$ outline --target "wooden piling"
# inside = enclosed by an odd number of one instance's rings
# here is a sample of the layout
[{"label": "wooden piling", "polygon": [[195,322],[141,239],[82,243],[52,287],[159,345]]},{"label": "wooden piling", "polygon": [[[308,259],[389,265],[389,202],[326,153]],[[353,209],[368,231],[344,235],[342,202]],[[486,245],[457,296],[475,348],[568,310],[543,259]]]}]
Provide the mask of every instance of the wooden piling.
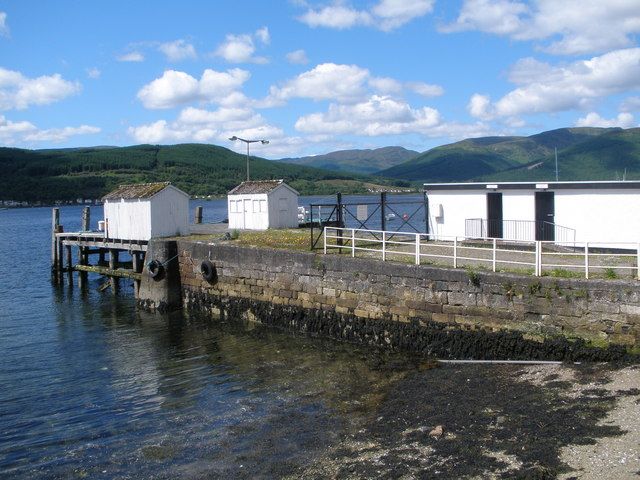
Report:
[{"label": "wooden piling", "polygon": [[66,253],[67,273],[68,280],[69,286],[73,286],[73,268],[72,253],[72,249],[71,245],[66,245],[65,248]]},{"label": "wooden piling", "polygon": [[197,206],[195,210],[195,214],[194,223],[196,224],[200,224],[202,223],[203,215],[203,207],[201,206]]},{"label": "wooden piling", "polygon": [[51,241],[51,269],[52,279],[57,282],[57,269],[58,261],[57,263],[58,250],[57,239],[56,234],[60,219],[60,215],[59,208],[52,208],[52,218]]},{"label": "wooden piling", "polygon": [[[141,273],[142,269],[141,252],[132,252],[132,268],[133,272],[137,273]],[[134,295],[136,299],[139,293],[140,283],[140,279],[134,279]]]},{"label": "wooden piling", "polygon": [[105,259],[106,249],[100,248],[99,254],[98,265],[99,266],[106,266],[107,264]]},{"label": "wooden piling", "polygon": [[86,206],[83,209],[82,214],[81,227],[83,232],[86,232],[90,230],[90,207]]},{"label": "wooden piling", "polygon": [[[56,265],[57,280],[59,283],[63,283],[63,279],[64,263],[63,264],[64,256],[64,249],[62,241],[60,237],[56,235],[57,250]],[[59,224],[56,228],[56,233],[63,233],[63,226]]]},{"label": "wooden piling", "polygon": [[[80,266],[84,266],[88,265],[88,256],[86,247],[78,247],[78,258]],[[88,275],[86,271],[81,270],[78,277],[79,285],[81,290],[86,288],[88,284]]]},{"label": "wooden piling", "polygon": [[[119,251],[114,249],[109,249],[109,269],[113,271],[117,269],[118,263]],[[116,277],[111,277],[110,280],[112,291],[114,295],[118,293],[119,287],[119,279]]]}]

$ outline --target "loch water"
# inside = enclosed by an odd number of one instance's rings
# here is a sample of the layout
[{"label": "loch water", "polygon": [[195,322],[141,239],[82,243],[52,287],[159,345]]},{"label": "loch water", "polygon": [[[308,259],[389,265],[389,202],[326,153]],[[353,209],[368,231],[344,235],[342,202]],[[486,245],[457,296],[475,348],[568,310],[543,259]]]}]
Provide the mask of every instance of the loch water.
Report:
[{"label": "loch water", "polygon": [[[136,309],[130,282],[124,282],[120,295],[97,291],[104,281],[99,275],[91,276],[87,289],[53,286],[50,280],[50,245],[51,207],[0,210],[0,478],[192,478],[224,476],[278,477],[306,467],[354,426],[354,420],[368,414],[403,364],[396,356],[368,351],[352,346],[280,332],[232,320],[225,322],[209,318],[189,317],[182,312],[166,315],[144,313]],[[61,222],[67,232],[79,229],[82,206],[61,207]],[[205,202],[205,222],[224,218],[225,200]],[[97,222],[101,207],[92,207],[92,225]]]}]

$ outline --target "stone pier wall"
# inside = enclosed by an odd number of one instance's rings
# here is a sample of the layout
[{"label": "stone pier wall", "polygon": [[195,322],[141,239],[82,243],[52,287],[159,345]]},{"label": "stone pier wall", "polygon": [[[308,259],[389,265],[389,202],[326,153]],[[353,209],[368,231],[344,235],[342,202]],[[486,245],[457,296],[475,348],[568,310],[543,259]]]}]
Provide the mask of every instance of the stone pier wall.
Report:
[{"label": "stone pier wall", "polygon": [[[447,356],[473,356],[483,358],[575,358],[575,351],[588,348],[584,342],[565,339],[581,339],[598,346],[613,345],[638,350],[640,333],[640,290],[636,282],[541,278],[410,265],[330,255],[236,246],[229,244],[212,245],[190,241],[177,241],[177,251],[183,306],[188,309],[205,311],[215,315],[230,315],[286,328],[361,343],[410,349]],[[209,282],[203,279],[199,269],[203,260],[210,260],[216,268],[216,278]]]}]

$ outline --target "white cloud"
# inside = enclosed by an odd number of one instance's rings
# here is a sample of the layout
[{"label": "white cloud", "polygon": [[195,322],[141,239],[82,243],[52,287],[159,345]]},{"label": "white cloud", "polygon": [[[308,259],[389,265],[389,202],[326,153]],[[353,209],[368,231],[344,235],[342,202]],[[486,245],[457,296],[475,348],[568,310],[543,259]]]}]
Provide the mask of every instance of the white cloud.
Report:
[{"label": "white cloud", "polygon": [[170,123],[164,120],[129,128],[128,132],[137,142],[146,143],[165,143],[189,141],[227,143],[230,136],[235,135],[247,138],[281,138],[285,135],[280,128],[268,124],[264,118],[249,108],[229,108],[223,107],[213,111],[189,107],[182,110],[176,120]]},{"label": "white cloud", "polygon": [[423,83],[424,82],[408,82],[406,85],[408,89],[409,89],[422,96],[427,97],[431,97],[440,96],[444,94],[444,89],[439,85]]},{"label": "white cloud", "polygon": [[257,30],[255,34],[256,38],[257,38],[265,45],[270,43],[270,33],[267,27],[266,26]]},{"label": "white cloud", "polygon": [[333,99],[343,102],[352,102],[363,97],[366,93],[365,83],[370,79],[369,71],[355,65],[340,65],[331,63],[319,64],[311,70],[307,71],[288,81],[281,87],[271,87],[267,104],[280,104],[291,98],[309,98],[315,100]]},{"label": "white cloud", "polygon": [[13,122],[0,115],[0,142],[6,145],[12,145],[21,144],[27,142],[39,142],[43,141],[62,142],[73,136],[100,133],[99,128],[86,125],[82,125],[78,127],[67,127],[55,129],[39,129],[32,123],[27,121]]},{"label": "white cloud", "polygon": [[354,103],[368,98],[372,94],[400,94],[405,88],[424,96],[437,96],[443,93],[442,87],[421,82],[408,82],[404,83],[390,77],[373,77],[367,69],[354,65],[326,63],[317,66],[287,81],[282,86],[271,86],[268,98],[263,101],[261,106],[266,107],[277,105],[281,105],[291,98],[306,98],[318,101],[323,100],[332,100],[342,103]]},{"label": "white cloud", "polygon": [[6,12],[4,12],[0,11],[0,36],[9,37],[10,33],[9,26],[8,28],[7,21],[7,16]]},{"label": "white cloud", "polygon": [[118,56],[117,59],[118,61],[123,62],[141,62],[145,59],[143,54],[137,51],[133,51],[135,52],[131,52]]},{"label": "white cloud", "polygon": [[492,115],[489,112],[491,104],[490,98],[488,96],[479,94],[473,94],[467,106],[469,113],[474,117],[486,120],[491,118]]},{"label": "white cloud", "polygon": [[640,88],[640,47],[610,52],[601,56],[561,66],[553,66],[530,59],[521,60],[512,69],[509,76],[510,80],[519,86],[494,103],[489,104],[487,96],[474,95],[470,101],[469,112],[479,118],[508,117],[538,113],[547,113],[587,108],[595,101],[606,96]]},{"label": "white cloud", "polygon": [[331,6],[326,6],[318,10],[309,9],[306,13],[299,17],[299,20],[311,27],[322,27],[338,29],[347,29],[355,26],[372,25],[372,16],[367,11],[359,11],[350,7],[346,7],[341,5],[333,5]]},{"label": "white cloud", "polygon": [[380,136],[385,135],[419,134],[425,136],[435,138],[465,138],[471,136],[485,135],[489,133],[489,127],[481,123],[469,124],[448,123],[443,121],[438,110],[429,107],[413,108],[405,102],[386,96],[380,96],[374,95],[365,101],[350,105],[331,104],[327,112],[321,113],[314,113],[300,117],[294,126],[297,130],[308,134]]},{"label": "white cloud", "polygon": [[416,18],[423,16],[432,11],[434,0],[381,0],[369,10],[359,10],[337,1],[332,4],[318,9],[310,8],[297,19],[311,27],[322,27],[338,29],[346,29],[358,26],[372,26],[387,32],[403,25]]},{"label": "white cloud", "polygon": [[303,65],[308,63],[308,59],[305,51],[301,49],[290,52],[286,56],[286,58],[289,63]]},{"label": "white cloud", "polygon": [[197,56],[194,46],[182,39],[171,42],[163,43],[158,46],[159,51],[163,53],[169,61],[176,62],[187,59],[195,59]]},{"label": "white cloud", "polygon": [[43,141],[62,142],[73,136],[99,133],[101,130],[100,128],[86,125],[82,125],[78,127],[69,127],[50,129],[41,130],[27,134],[23,139],[27,141]]},{"label": "white cloud", "polygon": [[448,32],[475,30],[509,37],[516,40],[527,40],[548,41],[541,47],[550,53],[571,55],[605,51],[631,46],[634,42],[634,35],[640,32],[640,9],[637,0],[612,0],[608,1],[594,0],[535,0],[529,3],[515,0],[465,0],[458,17],[453,23],[442,27],[441,31]]},{"label": "white cloud", "polygon": [[224,103],[240,103],[246,100],[244,96],[237,91],[249,77],[249,72],[237,68],[222,72],[206,69],[199,80],[184,72],[172,70],[165,71],[163,75],[141,88],[137,96],[146,108],[155,109],[171,108],[194,101]]},{"label": "white cloud", "polygon": [[37,130],[36,126],[27,121],[15,122],[6,119],[4,116],[0,115],[0,141],[6,145],[12,145],[16,144],[18,139],[21,139],[24,135]]},{"label": "white cloud", "polygon": [[398,93],[402,91],[402,83],[392,78],[386,77],[375,77],[368,80],[368,84],[376,91],[382,93]]},{"label": "white cloud", "polygon": [[89,68],[85,71],[87,72],[87,76],[92,79],[98,79],[101,75],[101,71],[96,67],[91,67],[93,68]]},{"label": "white cloud", "polygon": [[590,112],[584,117],[579,118],[576,123],[576,127],[613,127],[628,128],[636,126],[636,123],[632,114],[625,112],[619,113],[617,117],[612,119],[606,119],[594,112]]},{"label": "white cloud", "polygon": [[254,56],[256,49],[254,41],[254,37],[264,44],[270,43],[270,37],[268,28],[264,27],[255,32],[254,36],[247,34],[236,35],[230,34],[226,35],[225,42],[218,46],[214,54],[223,58],[231,63],[250,63],[263,64],[268,63],[268,59],[260,56]]},{"label": "white cloud", "polygon": [[466,0],[456,21],[452,24],[441,27],[440,31],[447,32],[452,32],[468,30],[479,30],[484,32],[502,35],[513,35],[520,31],[523,27],[523,20],[521,16],[529,12],[528,6],[522,2],[507,0]]},{"label": "white cloud", "polygon": [[434,2],[433,0],[381,0],[378,4],[373,7],[372,12],[378,19],[379,28],[386,31],[394,29],[401,26],[415,18],[423,16],[432,11]]},{"label": "white cloud", "polygon": [[81,89],[81,85],[77,82],[72,82],[65,80],[58,74],[33,78],[27,78],[19,72],[5,69],[0,67],[0,110],[19,109],[17,110],[25,109],[32,105],[46,105],[61,100],[66,97],[78,93]]},{"label": "white cloud", "polygon": [[326,113],[315,113],[301,117],[297,121],[295,125],[296,129],[302,132],[311,133],[351,134],[373,136],[413,132],[430,128],[440,123],[439,113],[434,109],[426,107],[416,110],[412,109],[407,103],[398,101],[386,96],[373,96],[366,101],[350,105],[331,104]]}]

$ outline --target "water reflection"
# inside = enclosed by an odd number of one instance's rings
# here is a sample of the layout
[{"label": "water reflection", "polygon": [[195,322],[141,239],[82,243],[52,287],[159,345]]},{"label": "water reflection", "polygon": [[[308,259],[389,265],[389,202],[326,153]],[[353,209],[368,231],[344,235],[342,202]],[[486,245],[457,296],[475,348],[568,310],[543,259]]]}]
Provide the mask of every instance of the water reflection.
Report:
[{"label": "water reflection", "polygon": [[31,363],[28,367],[13,365],[6,378],[19,378],[2,397],[0,426],[4,434],[0,442],[0,471],[15,477],[36,478],[43,476],[96,476],[113,478],[130,474],[161,477],[228,474],[240,467],[250,476],[271,475],[304,467],[349,429],[379,400],[390,384],[406,372],[405,364],[382,353],[372,355],[349,346],[279,333],[260,326],[212,320],[180,313],[166,316],[137,312],[129,298],[102,296],[85,303],[72,300],[56,291],[55,329],[29,343]]}]

